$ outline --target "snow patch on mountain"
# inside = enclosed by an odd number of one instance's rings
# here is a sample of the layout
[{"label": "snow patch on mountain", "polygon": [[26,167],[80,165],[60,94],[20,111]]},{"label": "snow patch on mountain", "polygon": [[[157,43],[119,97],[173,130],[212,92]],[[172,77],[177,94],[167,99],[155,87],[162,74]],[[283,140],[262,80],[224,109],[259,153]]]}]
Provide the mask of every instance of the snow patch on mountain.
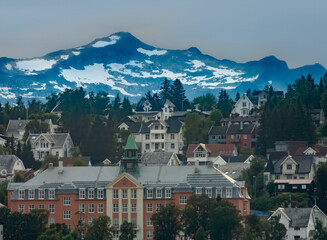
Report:
[{"label": "snow patch on mountain", "polygon": [[11,70],[12,70],[12,65],[8,63],[8,64],[5,65],[6,69]]},{"label": "snow patch on mountain", "polygon": [[60,58],[64,60],[67,60],[69,57],[69,55],[61,55]]},{"label": "snow patch on mountain", "polygon": [[76,56],[80,55],[80,51],[72,51],[72,53]]},{"label": "snow patch on mountain", "polygon": [[33,72],[35,71],[41,71],[49,69],[51,69],[53,65],[57,63],[57,60],[36,59],[30,59],[32,60],[25,60],[17,61],[16,63],[16,67],[17,69],[25,72],[25,74],[29,75],[33,75],[38,74]]},{"label": "snow patch on mountain", "polygon": [[93,44],[92,43],[92,47],[99,48],[101,48],[109,45],[113,45],[117,43],[117,41],[121,38],[118,36],[112,35],[114,36],[111,36],[109,37],[109,41],[106,41],[100,40]]},{"label": "snow patch on mountain", "polygon": [[8,90],[10,90],[13,88],[5,87],[0,87],[0,97],[7,99],[12,99],[16,98],[16,95],[13,93]]},{"label": "snow patch on mountain", "polygon": [[156,50],[158,49],[151,50],[147,50],[142,48],[138,48],[137,51],[141,53],[149,56],[158,55],[163,55],[167,53],[167,50]]}]

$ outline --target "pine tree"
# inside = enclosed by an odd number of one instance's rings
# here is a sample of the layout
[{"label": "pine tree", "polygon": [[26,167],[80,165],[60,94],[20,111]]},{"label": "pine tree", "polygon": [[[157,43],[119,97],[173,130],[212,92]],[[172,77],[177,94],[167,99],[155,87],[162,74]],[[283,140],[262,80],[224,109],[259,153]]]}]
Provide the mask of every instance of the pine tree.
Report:
[{"label": "pine tree", "polygon": [[180,80],[178,79],[177,79],[173,82],[172,91],[172,98],[171,96],[172,101],[176,107],[178,111],[182,111],[186,109],[185,107],[184,109],[184,104],[186,99],[185,92],[184,88]]},{"label": "pine tree", "polygon": [[18,141],[16,153],[16,156],[21,159],[22,159],[22,148],[21,143],[22,142]]},{"label": "pine tree", "polygon": [[240,98],[240,93],[238,91],[235,98],[236,103]]},{"label": "pine tree", "polygon": [[233,106],[233,102],[229,97],[229,96],[226,91],[227,90],[221,90],[220,94],[218,98],[218,101],[217,108],[220,109],[224,117],[228,117],[232,110]]},{"label": "pine tree", "polygon": [[161,84],[160,91],[161,89],[160,94],[160,98],[163,99],[171,99],[171,86],[169,81],[166,77],[163,82]]}]

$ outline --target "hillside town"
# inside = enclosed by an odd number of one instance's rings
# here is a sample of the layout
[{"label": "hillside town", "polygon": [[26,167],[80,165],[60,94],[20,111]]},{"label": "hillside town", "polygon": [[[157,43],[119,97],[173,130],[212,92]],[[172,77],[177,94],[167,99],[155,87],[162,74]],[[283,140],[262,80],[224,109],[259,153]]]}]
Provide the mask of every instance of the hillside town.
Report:
[{"label": "hillside town", "polygon": [[121,100],[119,93],[112,99],[104,92],[87,94],[83,88],[66,90],[61,93],[48,96],[44,102],[33,99],[27,102],[18,97],[15,105],[5,104],[0,106],[0,231],[5,239],[175,239],[183,240],[188,239],[327,239],[327,121],[327,74],[316,85],[310,75],[298,79],[284,92],[274,90],[272,86],[267,86],[263,89],[237,93],[235,99],[231,98],[225,90],[188,100],[181,81],[164,79],[158,94],[149,92],[136,103],[131,103],[126,96]]}]

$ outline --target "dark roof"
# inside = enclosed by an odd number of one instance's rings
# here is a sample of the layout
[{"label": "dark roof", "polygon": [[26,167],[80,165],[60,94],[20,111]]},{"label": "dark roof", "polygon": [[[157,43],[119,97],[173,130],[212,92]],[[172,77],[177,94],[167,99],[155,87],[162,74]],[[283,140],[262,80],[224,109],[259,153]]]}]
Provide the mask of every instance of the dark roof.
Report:
[{"label": "dark roof", "polygon": [[182,127],[182,122],[178,120],[165,120],[165,122],[168,126],[167,133],[179,133]]},{"label": "dark roof", "polygon": [[251,156],[220,156],[228,163],[243,163]]},{"label": "dark roof", "polygon": [[241,128],[241,125],[237,124],[232,124],[234,125],[230,125],[226,133],[227,134],[252,134],[254,132],[255,126],[254,124],[243,124],[243,128]]},{"label": "dark roof", "polygon": [[308,142],[306,141],[278,141],[274,143],[276,144],[274,145],[288,145],[288,150],[290,155],[295,155],[296,152],[299,148],[304,147],[308,147]]},{"label": "dark roof", "polygon": [[141,160],[143,164],[150,165],[167,165],[169,161],[174,153],[172,152],[146,152],[141,156]]},{"label": "dark roof", "polygon": [[18,133],[19,130],[25,130],[26,125],[32,120],[9,120],[7,128],[7,130],[6,130],[8,135],[15,133]]},{"label": "dark roof", "polygon": [[308,226],[308,223],[310,218],[310,214],[312,210],[312,208],[285,208],[284,210],[288,217],[291,219],[290,224],[291,227],[304,227]]},{"label": "dark roof", "polygon": [[189,157],[193,157],[194,155],[193,151],[200,145],[206,149],[209,153],[209,157],[214,157],[223,155],[226,156],[232,156],[235,146],[234,144],[189,144],[187,150],[186,156]]},{"label": "dark roof", "polygon": [[228,128],[228,126],[212,126],[210,130],[209,131],[209,135],[225,135]]},{"label": "dark roof", "polygon": [[63,166],[73,166],[75,161],[76,161],[80,160],[79,161],[83,162],[84,165],[87,166],[89,165],[90,157],[64,157],[60,158],[60,161],[63,161]]},{"label": "dark roof", "polygon": [[229,118],[223,118],[222,117],[221,122],[242,122],[240,121],[245,122],[255,122],[260,120],[260,116],[258,115],[254,115],[256,116],[237,116]]},{"label": "dark roof", "polygon": [[12,173],[14,165],[15,165],[16,161],[21,160],[15,155],[0,155],[0,171],[4,169],[5,169],[7,173]]},{"label": "dark roof", "polygon": [[[303,155],[301,156],[291,156],[294,161],[298,163],[298,165],[296,169],[296,173],[298,174],[302,174],[309,173],[311,170],[312,165],[313,161],[313,156],[311,155]],[[281,173],[281,165],[283,162],[288,156],[284,156],[286,157],[283,157],[279,160],[274,163],[273,162],[274,168],[274,172],[272,173]]]},{"label": "dark roof", "polygon": [[272,160],[270,161],[275,162],[284,157],[288,156],[288,153],[286,152],[282,152],[275,151],[267,153],[269,154],[269,159],[267,160]]}]

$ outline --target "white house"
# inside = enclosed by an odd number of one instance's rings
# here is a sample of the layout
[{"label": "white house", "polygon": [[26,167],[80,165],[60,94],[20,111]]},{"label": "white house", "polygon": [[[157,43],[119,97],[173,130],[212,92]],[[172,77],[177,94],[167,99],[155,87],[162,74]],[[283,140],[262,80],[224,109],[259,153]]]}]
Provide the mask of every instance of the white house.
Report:
[{"label": "white house", "polygon": [[241,116],[246,116],[250,115],[251,110],[255,108],[255,104],[251,101],[247,95],[248,94],[243,94],[237,102],[236,102],[232,111],[232,114],[238,114]]},{"label": "white house", "polygon": [[46,156],[50,154],[51,155],[57,156],[58,158],[67,157],[71,157],[72,154],[71,151],[74,146],[74,145],[71,138],[69,133],[54,133],[50,134],[46,133],[41,133],[43,134],[30,134],[27,140],[31,142],[32,149],[34,156],[35,159],[39,161],[43,161],[45,157]]},{"label": "white house", "polygon": [[25,167],[21,159],[14,155],[0,155],[0,181],[9,180],[13,179],[13,178],[15,175],[15,173],[25,169]]},{"label": "white house", "polygon": [[315,232],[315,225],[318,219],[323,224],[323,228],[327,226],[327,218],[325,214],[316,206],[312,208],[278,208],[271,216],[268,220],[269,220],[274,216],[280,216],[280,221],[285,227],[287,231],[285,238],[286,240],[303,239],[313,239]]}]

